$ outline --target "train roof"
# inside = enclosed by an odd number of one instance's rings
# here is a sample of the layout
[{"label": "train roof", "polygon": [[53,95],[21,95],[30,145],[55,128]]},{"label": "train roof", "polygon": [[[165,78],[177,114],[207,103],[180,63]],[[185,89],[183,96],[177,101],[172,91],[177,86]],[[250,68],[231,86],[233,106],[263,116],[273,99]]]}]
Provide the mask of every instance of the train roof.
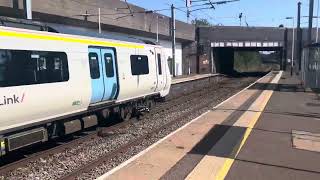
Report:
[{"label": "train roof", "polygon": [[147,44],[156,45],[154,42],[136,38],[131,36],[125,36],[119,33],[110,32],[104,31],[101,32],[103,33],[98,33],[97,30],[90,29],[81,27],[69,26],[60,24],[50,23],[46,23],[47,25],[55,30],[60,33],[67,34],[84,36],[93,37],[99,38],[116,40],[129,42],[136,43]]},{"label": "train roof", "polygon": [[55,41],[67,42],[80,44],[84,44],[94,46],[115,47],[137,48],[141,49],[147,47],[145,46],[154,47],[160,47],[156,45],[154,45],[146,44],[123,41],[118,40],[101,38],[84,36],[58,33],[47,32],[43,31],[37,31],[18,28],[16,28],[0,26],[0,36],[13,37],[32,39],[42,40]]},{"label": "train roof", "polygon": [[[97,42],[103,42],[110,41],[114,43],[125,44],[129,43],[133,45],[134,44],[142,46],[148,45],[151,46],[160,46],[149,40],[140,39],[132,37],[128,37],[115,33],[111,33],[104,31],[100,34],[94,30],[85,28],[70,26],[58,24],[50,23],[33,22],[21,20],[14,20],[10,19],[9,21],[5,21],[4,22],[2,18],[2,23],[0,24],[0,28],[2,28],[10,31],[14,31],[18,33],[21,32],[27,32],[58,37],[62,37],[60,36],[66,37],[78,38],[83,43],[87,42],[88,44],[92,44],[89,42],[95,42],[91,45],[100,45]],[[3,31],[1,34],[0,35],[3,35]],[[46,39],[45,37],[41,39]],[[67,40],[71,40],[69,39],[67,38]],[[53,38],[46,38],[49,39]]]}]

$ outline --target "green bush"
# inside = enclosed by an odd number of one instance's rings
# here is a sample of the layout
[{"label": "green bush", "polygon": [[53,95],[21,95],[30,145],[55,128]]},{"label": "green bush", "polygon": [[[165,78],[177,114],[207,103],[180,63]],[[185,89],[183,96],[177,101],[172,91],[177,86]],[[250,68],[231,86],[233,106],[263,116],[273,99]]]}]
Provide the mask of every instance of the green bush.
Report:
[{"label": "green bush", "polygon": [[262,59],[262,58],[259,52],[245,51],[238,51],[234,53],[234,67],[235,71],[240,72],[263,72],[270,71],[274,66],[274,64],[263,64]]}]

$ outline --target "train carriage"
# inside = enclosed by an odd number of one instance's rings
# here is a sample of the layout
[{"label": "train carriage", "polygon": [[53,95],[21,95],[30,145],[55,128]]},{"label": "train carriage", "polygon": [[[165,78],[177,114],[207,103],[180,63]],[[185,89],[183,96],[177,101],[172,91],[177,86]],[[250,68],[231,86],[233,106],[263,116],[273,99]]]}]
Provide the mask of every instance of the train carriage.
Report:
[{"label": "train carriage", "polygon": [[1,155],[22,147],[58,136],[72,133],[98,124],[99,115],[106,119],[111,112],[117,111],[122,118],[127,118],[135,111],[158,98],[163,98],[170,92],[171,78],[165,55],[162,50],[161,46],[140,43],[136,43],[114,40],[62,34],[4,27],[0,27],[0,135]]}]

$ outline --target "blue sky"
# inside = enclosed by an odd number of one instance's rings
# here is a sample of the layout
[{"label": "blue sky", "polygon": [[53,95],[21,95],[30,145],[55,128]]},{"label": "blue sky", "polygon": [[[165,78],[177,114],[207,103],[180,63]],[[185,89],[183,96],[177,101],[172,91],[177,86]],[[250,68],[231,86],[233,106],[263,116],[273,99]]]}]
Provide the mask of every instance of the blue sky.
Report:
[{"label": "blue sky", "polygon": [[[191,19],[200,18],[206,18],[213,24],[234,25],[239,25],[239,13],[243,13],[243,17],[245,15],[249,26],[279,26],[281,23],[288,27],[292,27],[292,20],[286,20],[285,17],[292,16],[297,17],[297,4],[299,0],[241,0],[240,1],[222,5],[218,5],[215,10],[211,9],[192,12]],[[181,7],[185,6],[184,0],[127,0],[128,2],[142,7],[151,10],[160,9],[164,9],[169,8],[172,3],[177,7]],[[309,0],[300,0],[302,4],[302,16],[307,16],[309,7]],[[186,14],[187,13],[177,10],[177,20],[187,21]],[[302,18],[301,22],[303,26],[307,26],[307,18]],[[161,11],[161,13],[166,15],[170,15],[170,11]],[[314,14],[316,15],[317,5],[317,0],[315,0],[315,10]],[[213,2],[220,0],[211,0]],[[184,7],[180,10],[186,10]]]}]

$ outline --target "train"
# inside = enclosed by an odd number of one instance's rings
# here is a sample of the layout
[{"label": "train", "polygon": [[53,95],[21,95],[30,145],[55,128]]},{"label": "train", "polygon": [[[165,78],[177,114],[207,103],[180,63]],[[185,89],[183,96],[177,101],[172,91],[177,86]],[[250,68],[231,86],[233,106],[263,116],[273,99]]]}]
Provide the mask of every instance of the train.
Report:
[{"label": "train", "polygon": [[54,138],[70,134],[99,125],[100,121],[107,121],[112,114],[117,114],[122,120],[128,120],[137,112],[147,110],[158,100],[163,100],[169,93],[171,85],[171,76],[166,55],[162,47],[158,45],[139,42],[131,42],[111,39],[56,33],[0,26],[0,157],[18,149],[35,144],[47,141]]}]

